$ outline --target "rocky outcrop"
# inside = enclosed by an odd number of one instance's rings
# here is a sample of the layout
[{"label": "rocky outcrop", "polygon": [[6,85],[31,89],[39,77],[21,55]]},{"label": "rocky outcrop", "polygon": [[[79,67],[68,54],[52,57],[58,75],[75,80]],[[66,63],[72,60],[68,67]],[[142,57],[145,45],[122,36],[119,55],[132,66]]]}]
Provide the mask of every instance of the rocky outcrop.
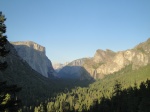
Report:
[{"label": "rocky outcrop", "polygon": [[147,40],[147,41],[140,44],[135,47],[135,48],[124,51],[114,52],[110,50],[102,51],[104,50],[97,50],[93,58],[85,61],[83,67],[89,72],[92,77],[96,79],[98,78],[102,78],[106,75],[111,74],[120,70],[125,67],[129,65],[132,65],[132,69],[138,69],[140,67],[145,66],[150,63],[150,39]]},{"label": "rocky outcrop", "polygon": [[113,60],[112,59],[115,55],[116,53],[108,49],[106,51],[99,49],[98,49],[95,54],[93,60],[94,62],[99,63],[105,63],[107,61]]},{"label": "rocky outcrop", "polygon": [[12,44],[13,44],[15,48],[18,53],[18,55],[24,59],[32,68],[41,74],[46,77],[53,77],[55,74],[54,70],[52,66],[51,62],[47,57],[45,51],[45,47],[42,46],[38,44],[31,41],[28,41],[24,42],[12,42]]},{"label": "rocky outcrop", "polygon": [[[129,49],[124,51],[114,52],[108,49],[106,51],[99,49],[96,52],[93,58],[85,58],[83,61],[82,59],[77,61],[76,60],[69,64],[69,66],[63,68],[59,73],[63,76],[75,76],[82,77],[82,79],[89,78],[91,77],[95,79],[101,79],[105,76],[111,74],[120,70],[127,66],[131,65],[133,70],[137,69],[140,67],[146,66],[146,65],[150,63],[150,39],[149,39],[145,42],[141,43],[134,48],[133,49]],[[83,70],[84,69],[88,75],[81,73]],[[78,66],[78,70],[76,67]],[[80,69],[79,68],[82,68],[82,70]]]}]

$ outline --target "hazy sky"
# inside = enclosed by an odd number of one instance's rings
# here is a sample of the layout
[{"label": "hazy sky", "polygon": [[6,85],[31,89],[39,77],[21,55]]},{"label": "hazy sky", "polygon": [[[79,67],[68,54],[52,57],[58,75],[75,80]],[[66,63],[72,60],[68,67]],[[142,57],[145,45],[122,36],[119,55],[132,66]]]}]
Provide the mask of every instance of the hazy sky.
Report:
[{"label": "hazy sky", "polygon": [[139,43],[147,40],[150,36],[150,0],[0,0],[0,9],[5,15],[7,19],[5,23],[7,27],[7,35],[9,41],[26,41],[28,40],[33,41],[41,45],[46,47],[46,54],[52,62],[62,62],[71,61],[75,59],[86,57],[92,57],[97,49],[110,49],[114,51],[126,50],[132,48]]}]

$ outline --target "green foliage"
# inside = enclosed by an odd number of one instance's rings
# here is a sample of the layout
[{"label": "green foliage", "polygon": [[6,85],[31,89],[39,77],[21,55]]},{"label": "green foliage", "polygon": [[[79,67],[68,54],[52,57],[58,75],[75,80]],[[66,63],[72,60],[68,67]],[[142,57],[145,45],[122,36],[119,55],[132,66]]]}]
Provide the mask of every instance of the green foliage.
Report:
[{"label": "green foliage", "polygon": [[[26,62],[18,61],[15,60],[15,63],[12,59],[7,71],[2,72],[6,75],[0,75],[0,78],[2,81],[8,80],[8,84],[13,84],[15,83],[23,88],[19,95],[20,98],[23,99],[23,105],[20,111],[27,112],[86,112],[100,112],[98,111],[105,112],[149,112],[150,99],[148,95],[149,95],[150,91],[150,81],[145,79],[150,78],[150,64],[137,70],[132,70],[132,65],[127,66],[123,69],[118,72],[108,75],[104,79],[100,79],[94,82],[88,80],[84,81],[74,80],[66,80],[56,79],[54,80],[48,79],[42,76],[35,71],[30,68]],[[21,90],[16,86],[8,86],[3,82],[0,85],[0,111],[7,111],[16,112],[19,108],[20,100],[18,100],[15,93]],[[83,66],[96,69],[104,63],[96,63],[91,59],[86,59],[86,63]],[[0,28],[1,28],[0,37],[3,37],[2,33],[5,33],[5,27],[2,23]],[[6,19],[1,16],[0,21],[3,23]],[[14,62],[16,66],[10,65]],[[7,41],[6,37],[2,41]],[[143,49],[138,49],[142,52],[143,52]],[[1,44],[2,46],[5,42]],[[147,82],[141,82],[145,81]]]},{"label": "green foliage", "polygon": [[[134,87],[130,87],[126,89],[121,90],[120,93],[121,94],[116,94],[114,95],[110,98],[102,97],[102,99],[100,103],[101,104],[93,105],[93,106],[90,110],[89,112],[95,112],[92,110],[95,110],[103,112],[111,112],[109,111],[114,112],[149,112],[150,110],[150,100],[149,96],[150,90],[150,86],[147,85],[150,85],[150,80],[145,81],[147,82],[142,82],[139,87],[138,89],[136,85]],[[119,84],[120,86],[120,83],[116,83],[114,87],[114,88],[118,87]],[[115,93],[119,92],[118,91],[116,88]]]},{"label": "green foliage", "polygon": [[18,88],[16,85],[12,85],[10,86],[6,85],[6,82],[0,82],[0,111],[16,112],[18,109],[19,111],[19,109],[21,105],[21,99],[20,101],[16,95],[16,93],[20,91],[21,89],[22,88]]},{"label": "green foliage", "polygon": [[6,92],[5,97],[3,100],[1,104],[4,105],[5,105],[10,101],[11,97],[11,95],[7,93]]},{"label": "green foliage", "polygon": [[[48,112],[58,111],[59,112],[100,112],[98,111],[105,112],[128,112],[123,110],[129,109],[127,110],[130,112],[137,112],[134,110],[137,110],[137,105],[139,109],[140,107],[141,112],[149,112],[145,110],[143,111],[144,108],[143,105],[146,99],[142,99],[142,100],[139,104],[139,99],[136,97],[132,97],[137,95],[134,94],[138,94],[142,95],[142,91],[140,94],[139,91],[147,90],[149,86],[150,88],[150,83],[141,83],[142,81],[146,81],[147,77],[148,78],[150,78],[150,65],[143,67],[138,70],[132,70],[132,65],[130,65],[120,71],[113,74],[107,76],[103,79],[100,80],[100,79],[93,83],[88,86],[90,87],[86,87],[80,88],[82,87],[77,87],[73,89],[69,92],[61,93],[54,98],[48,103],[47,104],[48,109],[47,107]],[[145,104],[149,106],[149,103]],[[146,94],[144,92],[143,96]],[[149,80],[147,80],[147,82],[149,82]],[[125,97],[123,96],[121,95],[125,95]],[[128,105],[127,103],[123,102],[128,102]],[[149,99],[146,100],[149,101]],[[111,110],[114,109],[114,111]],[[114,107],[111,106],[113,105]]]},{"label": "green foliage", "polygon": [[[22,89],[16,86],[18,85],[6,85],[6,81],[0,81],[0,112],[15,112],[19,110],[21,103],[21,99],[20,101],[16,95],[16,93],[20,91]],[[4,15],[3,16],[2,12],[0,12],[0,55],[1,57],[5,57],[10,51],[5,48],[7,44],[7,40],[6,38],[8,37],[2,35],[6,32],[6,27],[4,23],[6,19]],[[6,61],[4,62],[0,62],[0,70],[2,71],[6,69],[7,67],[7,63]]]},{"label": "green foliage", "polygon": [[121,94],[122,88],[120,82],[116,81],[114,86],[114,90],[113,95],[118,96]]},{"label": "green foliage", "polygon": [[[9,52],[9,50],[6,50],[5,44],[6,46],[7,42],[7,38],[6,40],[7,37],[3,35],[6,31],[6,27],[4,23],[5,19],[6,21],[4,14],[3,16],[2,12],[0,12],[0,56],[4,58]],[[7,67],[7,62],[5,61],[0,61],[0,70],[5,70]]]}]

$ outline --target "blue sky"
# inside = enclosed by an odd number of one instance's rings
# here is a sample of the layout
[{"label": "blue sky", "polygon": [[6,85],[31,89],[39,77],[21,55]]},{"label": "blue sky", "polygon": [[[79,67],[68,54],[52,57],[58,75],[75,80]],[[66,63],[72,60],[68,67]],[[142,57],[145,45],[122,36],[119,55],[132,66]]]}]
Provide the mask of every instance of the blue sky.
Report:
[{"label": "blue sky", "polygon": [[7,27],[7,34],[9,41],[26,41],[28,40],[33,41],[41,45],[46,47],[46,54],[53,63],[60,62],[62,63],[85,57],[92,57],[97,49],[110,49],[114,51],[119,51],[128,49],[132,48],[139,43],[147,40],[150,36],[150,0],[0,0],[0,9],[5,15],[7,19],[5,23]]}]

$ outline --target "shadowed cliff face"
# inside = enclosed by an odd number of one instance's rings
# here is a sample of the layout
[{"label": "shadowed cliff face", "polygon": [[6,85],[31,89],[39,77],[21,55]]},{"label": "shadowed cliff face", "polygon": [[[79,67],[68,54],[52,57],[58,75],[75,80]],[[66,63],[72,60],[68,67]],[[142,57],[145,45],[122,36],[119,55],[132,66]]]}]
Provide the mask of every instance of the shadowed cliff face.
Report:
[{"label": "shadowed cliff face", "polygon": [[90,75],[86,70],[84,67],[80,66],[65,66],[58,74],[59,77],[65,79],[77,79],[82,80],[87,79],[92,80],[93,79]]},{"label": "shadowed cliff face", "polygon": [[[90,75],[92,77],[95,79],[101,79],[106,75],[111,74],[120,70],[129,65],[132,65],[132,70],[139,69],[137,68],[145,66],[150,63],[150,39],[147,40],[147,41],[140,44],[135,47],[135,48],[123,51],[116,52],[110,51],[112,50],[107,50],[105,51],[100,49],[96,51],[96,52],[93,58],[80,59],[78,60],[82,60],[82,64],[79,65],[86,70]],[[67,74],[72,75],[76,75],[80,73],[81,69],[79,70],[71,68],[71,70],[68,70],[69,68],[68,66],[66,70],[66,67],[65,67],[58,73],[61,74],[66,74],[67,71],[70,72]],[[77,66],[76,62],[78,61],[76,60],[67,65],[70,66]],[[75,71],[77,72],[74,72]]]},{"label": "shadowed cliff face", "polygon": [[[92,84],[94,80],[92,81],[87,81],[69,80],[53,79],[47,78],[42,75],[36,71],[31,68],[28,63],[19,56],[16,50],[13,45],[12,45],[8,42],[5,48],[10,50],[10,52],[5,58],[1,59],[0,60],[1,61],[7,61],[8,65],[8,67],[4,70],[0,71],[0,81],[7,81],[7,84],[15,84],[19,87],[22,87],[22,89],[20,93],[18,95],[21,100],[22,98],[22,102],[23,106],[32,106],[39,103],[39,102],[43,102],[47,100],[47,98],[55,97],[60,93],[65,92],[63,91],[67,88],[70,92],[73,88],[78,87],[88,87],[91,82]],[[38,102],[37,100],[38,98]]]},{"label": "shadowed cliff face", "polygon": [[45,54],[45,47],[42,46],[30,41],[26,41],[28,42],[12,42],[12,43],[17,51],[20,57],[21,57],[35,70],[41,74],[46,77],[51,77],[55,75],[55,73],[50,60],[49,60]]},{"label": "shadowed cliff face", "polygon": [[72,61],[72,62],[68,64],[64,67],[58,72],[58,76],[61,78],[70,79],[78,79],[82,80],[87,79],[93,79],[83,66],[84,62],[86,59],[87,58],[81,58],[83,59],[78,59],[74,61]]}]

